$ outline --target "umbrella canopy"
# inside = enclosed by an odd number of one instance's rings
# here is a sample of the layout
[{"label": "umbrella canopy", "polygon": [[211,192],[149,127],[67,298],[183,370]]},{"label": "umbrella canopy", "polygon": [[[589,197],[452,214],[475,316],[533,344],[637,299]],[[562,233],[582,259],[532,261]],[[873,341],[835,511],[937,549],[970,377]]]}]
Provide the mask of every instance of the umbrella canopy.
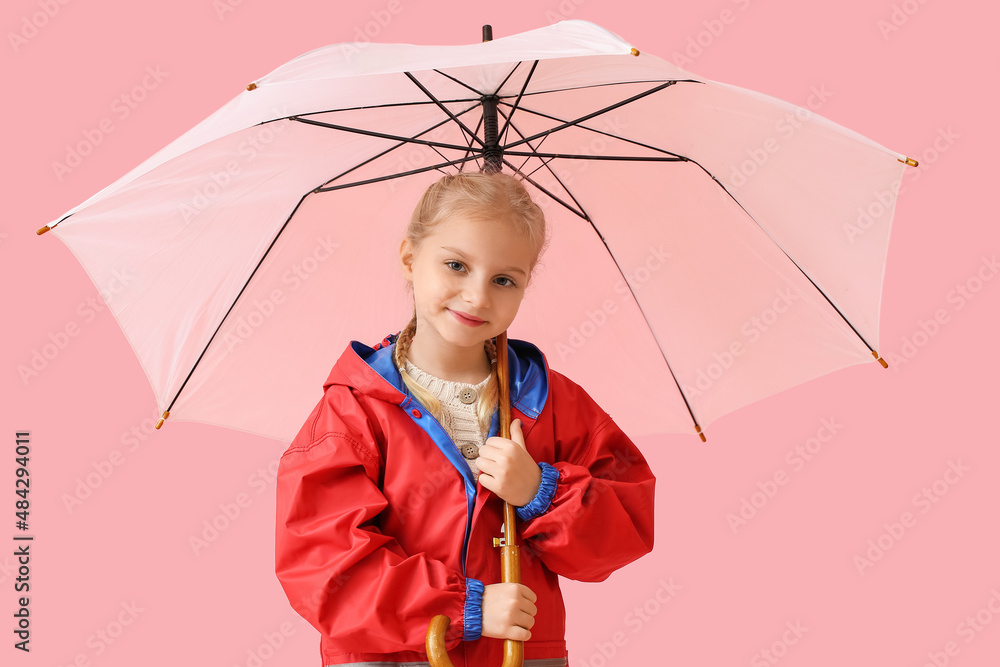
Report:
[{"label": "umbrella canopy", "polygon": [[[875,360],[882,277],[896,193],[907,158],[812,113],[767,96],[697,77],[588,22],[571,21],[469,46],[335,45],[309,52],[251,84],[219,111],[51,225],[99,286],[118,275],[122,288],[109,305],[150,379],[160,409],[177,419],[212,423],[290,441],[317,399],[329,368],[351,338],[374,343],[403,326],[413,310],[397,267],[398,244],[419,194],[444,171],[479,170],[490,159],[523,174],[549,221],[551,240],[510,334],[539,344],[550,364],[585,386],[629,434],[696,431],[733,409],[839,368]],[[498,111],[497,146],[483,139],[492,106]]]}]

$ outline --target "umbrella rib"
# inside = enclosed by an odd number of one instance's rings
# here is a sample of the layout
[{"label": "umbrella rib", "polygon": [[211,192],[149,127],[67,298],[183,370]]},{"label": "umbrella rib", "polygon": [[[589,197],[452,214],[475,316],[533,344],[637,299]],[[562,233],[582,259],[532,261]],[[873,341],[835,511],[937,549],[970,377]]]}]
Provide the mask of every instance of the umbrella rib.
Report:
[{"label": "umbrella rib", "polygon": [[[519,61],[510,71],[501,83],[498,85],[494,94],[495,95],[499,92],[520,66],[524,61]],[[533,66],[532,70],[535,68]],[[530,78],[530,72],[529,75]]]},{"label": "umbrella rib", "polygon": [[[529,142],[528,146],[532,148],[535,152],[545,142],[550,135],[546,135],[539,142],[537,146],[532,146]],[[521,165],[522,170],[525,165],[527,165],[531,158],[530,156],[525,157],[524,161]],[[515,132],[517,132],[519,136],[523,136],[515,126],[511,125]],[[532,171],[532,173],[536,173],[537,169]],[[543,164],[548,162],[547,161],[543,161]]]},{"label": "umbrella rib", "polygon": [[377,182],[437,169],[475,158],[466,157],[461,159],[445,163],[394,175],[332,187],[318,187],[304,194],[299,200],[261,257],[222,319],[196,360],[185,379],[177,391],[167,408],[169,412],[190,379],[228,317],[260,267],[298,209],[309,194],[317,192],[324,192]]},{"label": "umbrella rib", "polygon": [[[441,158],[447,161],[449,159],[444,154],[440,152],[437,148],[431,147]],[[442,174],[443,174],[447,173],[440,169],[438,170],[442,172]]]},{"label": "umbrella rib", "polygon": [[[530,172],[523,175],[526,177],[530,176],[542,169],[547,168],[549,164],[554,158],[551,158],[547,160],[542,160],[540,165]],[[524,165],[526,162],[522,164],[522,170]]]},{"label": "umbrella rib", "polygon": [[[432,145],[429,147],[436,153],[444,160],[448,160],[448,157],[443,154],[438,148]],[[424,132],[423,132],[419,134],[423,134],[442,125],[448,122],[448,119],[444,119],[446,120],[442,121]],[[469,111],[470,110],[476,107],[470,107]],[[465,153],[468,154],[468,151]],[[419,136],[421,135],[417,135],[415,136]],[[442,173],[446,173],[444,172],[442,171]],[[401,143],[400,146],[402,145]]]},{"label": "umbrella rib", "polygon": [[434,69],[433,71],[445,77],[462,86],[475,93],[477,96],[481,97],[483,93],[480,91],[472,87],[466,83],[443,71],[438,69]]},{"label": "umbrella rib", "polygon": [[282,226],[278,231],[252,271],[238,294],[221,320],[187,375],[184,381],[178,389],[167,408],[167,412],[171,411],[175,402],[192,376],[198,365],[211,345],[223,325],[256,273],[271,250],[304,200],[312,191],[302,195]]},{"label": "umbrella rib", "polygon": [[774,237],[768,231],[718,179],[700,164],[695,161],[690,160],[705,172],[734,201],[774,244],[782,253],[803,275],[823,297],[872,353],[877,357],[877,352],[872,346],[860,333],[850,321],[840,310],[832,300],[817,284],[809,275],[788,253]]},{"label": "umbrella rib", "polygon": [[[482,115],[477,123],[475,130],[478,135],[478,132],[481,128],[485,119]],[[472,143],[471,139],[470,139],[465,152],[466,156],[469,156],[473,150]],[[466,163],[463,162],[459,168],[459,172],[464,171],[464,167]]]},{"label": "umbrella rib", "polygon": [[[522,177],[534,186],[540,191],[548,196],[552,199],[560,204],[579,217],[590,222],[590,220],[582,210],[577,210],[547,189],[529,176],[522,173]],[[516,167],[504,158],[504,163],[517,172]]]},{"label": "umbrella rib", "polygon": [[[337,113],[364,110],[392,108],[411,106],[420,106],[433,104],[432,100],[420,100],[422,101],[400,102],[368,105],[320,110],[297,114],[297,116],[306,116],[319,115],[329,113]],[[479,102],[479,97],[474,98],[459,98],[448,100],[450,102]],[[274,120],[280,120],[281,118],[271,119]]]},{"label": "umbrella rib", "polygon": [[[505,122],[503,127],[498,133],[498,138],[502,141],[510,125],[512,117],[518,108],[522,98],[539,62],[536,59],[527,75],[520,91],[510,111],[509,115],[505,115]],[[503,84],[497,88],[496,94],[498,94]]]},{"label": "umbrella rib", "polygon": [[[580,212],[579,215],[590,222],[590,218],[582,205],[575,197],[566,185],[552,169],[548,167],[549,162],[555,158],[551,158],[547,161],[543,161],[543,166],[546,167],[549,172],[556,181],[569,196],[577,206]],[[504,114],[505,118],[511,127],[518,136],[523,138],[524,134],[512,122],[510,117]],[[532,156],[539,157],[540,161],[542,159],[542,155],[537,153],[537,149],[528,140],[527,144],[529,148],[532,148]],[[546,134],[538,144],[539,148],[550,135]],[[526,164],[531,157],[526,157],[524,164]],[[559,200],[549,193],[546,193],[551,197]],[[537,188],[539,186],[532,181],[528,181],[536,185]],[[574,210],[572,208],[567,206],[570,210]],[[535,173],[537,169],[532,172]]]},{"label": "umbrella rib", "polygon": [[[515,170],[523,174],[523,170],[529,162],[531,158],[529,157],[525,157],[522,163],[518,166],[519,167]],[[547,161],[541,159],[542,165],[546,165]],[[532,170],[531,174],[538,172],[538,167],[537,169]]]},{"label": "umbrella rib", "polygon": [[694,425],[696,432],[703,441],[707,440],[701,428],[690,404],[667,358],[660,341],[647,317],[645,312],[641,304],[638,300],[627,278],[619,265],[617,260],[608,246],[606,241],[594,225],[595,230],[599,235],[628,289],[636,306],[640,312],[649,331],[653,337],[657,347],[681,397],[690,416]]},{"label": "umbrella rib", "polygon": [[446,167],[461,164],[473,160],[478,159],[478,155],[473,155],[455,159],[446,162],[419,168],[412,170],[363,180],[350,183],[326,187],[322,186],[315,188],[313,192],[326,192],[385,181],[421,173],[433,170],[440,170]]},{"label": "umbrella rib", "polygon": [[[599,238],[606,249],[620,275],[627,286],[634,302],[642,315],[648,329],[653,336],[661,355],[689,413],[699,437],[704,441],[705,437],[679,382],[670,365],[662,346],[651,325],[627,278],[618,263],[617,259],[611,251],[604,236],[590,217],[575,210],[559,198],[555,196],[528,176],[524,176],[526,180],[543,192],[588,222]],[[572,194],[560,181],[566,191],[576,201]]]},{"label": "umbrella rib", "polygon": [[[693,422],[696,431],[704,442],[705,437],[679,382],[653,329],[627,278],[618,263],[617,259],[611,251],[605,238],[589,215],[584,210],[582,205],[554,171],[548,166],[551,159],[543,164],[579,208],[580,213],[541,186],[527,175],[525,177],[530,183],[555,200],[587,221],[598,236],[612,260],[628,288],[633,300],[643,317],[648,329],[652,334],[666,366],[672,377]],[[516,126],[511,122],[511,126],[519,136],[523,136]],[[526,140],[527,146],[531,147],[530,141]]]},{"label": "umbrella rib", "polygon": [[260,267],[298,209],[309,194],[319,192],[324,192],[377,182],[437,169],[475,158],[474,156],[464,158],[446,163],[418,169],[394,175],[332,187],[318,187],[304,194],[299,200],[261,257],[241,289],[221,320],[171,401],[167,408],[168,412],[172,410],[173,406],[228,317]]},{"label": "umbrella rib", "polygon": [[554,158],[596,160],[625,161],[670,162],[685,162],[690,161],[689,158],[681,157],[628,156],[601,155],[593,154],[581,154],[549,153],[518,151],[508,151],[504,150],[505,155]]},{"label": "umbrella rib", "polygon": [[[600,156],[566,155],[535,153],[530,154],[539,157],[560,157],[578,159],[620,159],[634,161],[687,161],[697,165],[725,191],[747,214],[789,260],[827,301],[830,305],[866,346],[875,355],[875,350],[833,302],[832,300],[764,228],[743,206],[733,194],[728,191],[710,172],[697,162],[662,149],[580,125],[584,121],[642,98],[678,82],[674,80],[595,112],[572,121],[564,121],[521,106],[526,111],[561,122],[562,124],[541,134],[552,133],[573,125],[660,152],[675,156],[671,158],[647,158],[637,157],[617,158],[613,156]],[[505,147],[504,153],[511,155],[526,155],[526,153],[506,150],[510,147],[528,142],[540,135],[534,135],[530,137],[524,138]],[[687,401],[685,396],[685,405]]]},{"label": "umbrella rib", "polygon": [[572,121],[567,121],[555,127],[512,143],[504,147],[505,151],[510,148],[535,139],[546,134],[556,132],[569,127],[578,125],[582,122],[603,114],[648,96],[673,85],[677,83],[677,80],[672,80],[626,99],[615,103],[604,108],[580,117]]},{"label": "umbrella rib", "polygon": [[461,151],[466,150],[465,147],[457,145],[417,139],[413,137],[408,137],[349,127],[303,118],[299,116],[291,116],[289,119],[297,122],[348,132],[392,140],[407,143],[411,143],[433,147],[438,147]]},{"label": "umbrella rib", "polygon": [[[322,185],[327,185],[358,169],[395,150],[407,144],[409,142],[401,142],[355,165],[345,171],[330,179]],[[449,122],[449,119],[445,119],[414,136],[417,137],[432,131]],[[468,109],[459,113],[459,115],[466,113],[476,107],[471,107]],[[435,148],[434,150],[443,158],[448,159]]]},{"label": "umbrella rib", "polygon": [[439,100],[422,84],[409,72],[403,72],[407,77],[452,120],[465,132],[475,139],[481,146],[485,147],[485,143],[459,119]]},{"label": "umbrella rib", "polygon": [[[605,131],[579,124],[576,124],[577,127],[621,141],[652,150],[669,155],[675,156],[681,158],[685,157],[676,153],[631,139],[613,134]],[[522,106],[521,109],[529,113],[534,114],[552,120],[563,123],[568,122],[563,119]]]},{"label": "umbrella rib", "polygon": [[[518,128],[512,124],[510,117],[498,108],[498,112],[505,116],[505,124],[506,124],[517,133],[518,136],[523,138],[524,135],[520,132]],[[536,152],[541,146],[551,135],[547,134],[538,142],[537,146],[532,146],[531,143],[528,143],[529,148]],[[522,169],[530,161],[531,157],[525,157],[525,158],[521,166]],[[532,172],[533,174],[537,169]]]},{"label": "umbrella rib", "polygon": [[[704,84],[704,82],[692,79],[673,79],[669,80],[661,79],[650,79],[646,80],[622,81],[615,81],[585,85],[569,86],[562,88],[554,88],[524,93],[526,97],[538,95],[546,95],[554,93],[616,86],[628,86],[637,84],[676,83],[689,83]],[[512,94],[505,97],[512,97]]]}]

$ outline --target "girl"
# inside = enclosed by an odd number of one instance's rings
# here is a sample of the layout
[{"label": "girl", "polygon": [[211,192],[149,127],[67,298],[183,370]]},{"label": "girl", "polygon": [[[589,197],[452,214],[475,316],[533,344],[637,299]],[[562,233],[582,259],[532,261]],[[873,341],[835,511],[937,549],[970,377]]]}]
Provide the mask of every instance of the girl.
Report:
[{"label": "girl", "polygon": [[[406,327],[372,348],[352,341],[330,372],[323,397],[281,459],[277,485],[276,573],[294,609],[320,631],[323,665],[427,665],[424,645],[429,619],[440,613],[452,619],[445,641],[455,666],[501,665],[503,638],[524,641],[525,667],[566,666],[565,613],[557,577],[597,582],[653,548],[653,475],[635,446],[581,388],[549,367],[539,349],[523,341],[508,341],[512,414],[511,440],[497,437],[495,337],[511,325],[545,242],[544,216],[518,180],[506,174],[465,173],[443,177],[425,192],[414,212],[399,252],[402,271],[413,293],[415,315]],[[504,500],[518,507],[523,584],[501,583],[499,554],[493,540],[500,537]]]}]

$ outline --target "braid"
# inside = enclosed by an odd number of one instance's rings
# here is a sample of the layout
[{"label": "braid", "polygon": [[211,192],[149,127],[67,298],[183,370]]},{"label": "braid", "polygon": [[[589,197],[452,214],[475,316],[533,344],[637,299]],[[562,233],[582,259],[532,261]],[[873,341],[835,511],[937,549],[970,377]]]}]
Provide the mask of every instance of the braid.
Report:
[{"label": "braid", "polygon": [[498,401],[499,390],[496,345],[495,340],[491,338],[486,340],[484,344],[485,349],[492,363],[490,379],[485,389],[480,396],[477,406],[477,413],[481,430],[488,432],[491,426],[493,413]]},{"label": "braid", "polygon": [[394,353],[394,360],[404,383],[419,402],[439,421],[442,417],[442,409],[440,401],[432,394],[409,376],[405,369],[405,362],[410,344],[415,333],[417,320],[415,311],[410,321],[397,337]]},{"label": "braid", "polygon": [[484,347],[492,363],[496,361],[496,342],[494,338],[489,338],[484,343]]},{"label": "braid", "polygon": [[404,362],[407,356],[409,346],[415,332],[417,320],[415,311],[410,321],[397,337],[394,355],[394,360],[398,368],[401,372],[405,373],[405,366]]}]

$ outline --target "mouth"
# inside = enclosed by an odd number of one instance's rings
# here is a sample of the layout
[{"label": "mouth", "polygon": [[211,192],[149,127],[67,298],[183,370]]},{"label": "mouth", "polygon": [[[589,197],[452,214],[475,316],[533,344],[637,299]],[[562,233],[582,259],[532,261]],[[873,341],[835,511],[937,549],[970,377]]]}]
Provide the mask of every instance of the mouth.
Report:
[{"label": "mouth", "polygon": [[461,312],[449,309],[449,312],[460,322],[469,326],[475,327],[484,324],[485,320],[471,316]]}]

